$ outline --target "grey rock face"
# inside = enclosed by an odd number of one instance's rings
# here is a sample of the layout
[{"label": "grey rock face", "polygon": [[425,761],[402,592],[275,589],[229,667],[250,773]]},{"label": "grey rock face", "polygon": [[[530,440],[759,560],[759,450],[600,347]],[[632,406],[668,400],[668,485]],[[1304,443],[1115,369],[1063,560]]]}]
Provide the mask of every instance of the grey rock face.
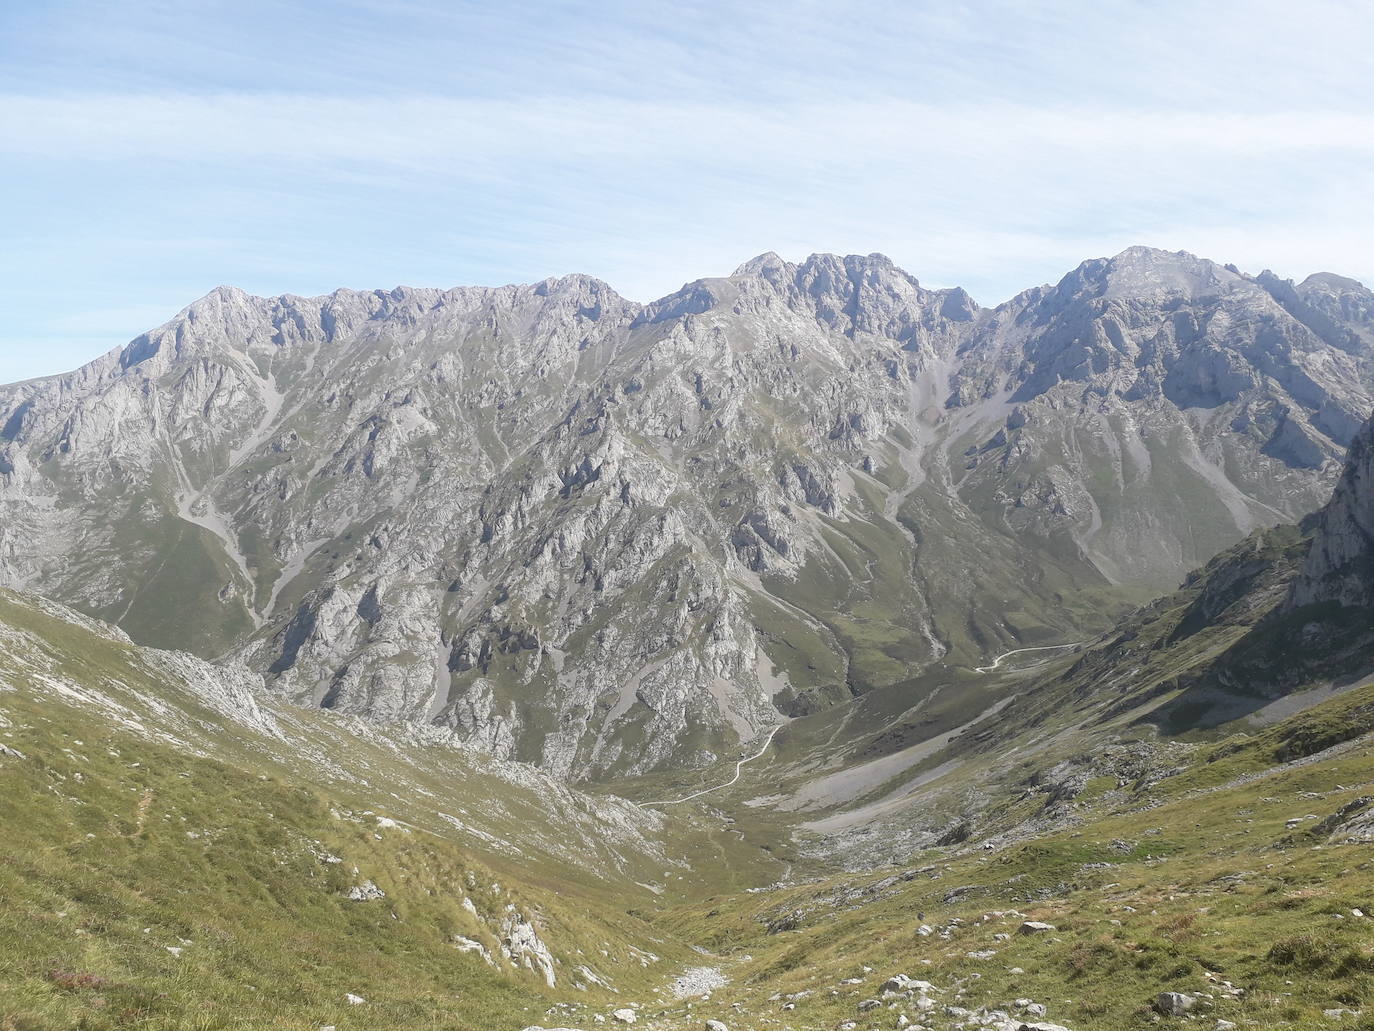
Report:
[{"label": "grey rock face", "polygon": [[1289,608],[1324,602],[1334,602],[1342,606],[1368,606],[1374,603],[1374,420],[1364,426],[1349,448],[1348,461],[1329,503],[1318,515],[1310,551],[1290,597]]},{"label": "grey rock face", "polygon": [[1345,447],[1370,410],[1368,348],[1354,354],[1330,344],[1289,313],[1260,282],[1191,255],[1132,248],[1112,259],[1086,262],[1055,287],[1027,292],[990,318],[988,347],[965,361],[956,379],[956,402],[970,406],[1002,404],[1007,410],[1003,428],[971,449],[967,488],[1003,505],[1009,525],[1059,538],[1065,547],[1080,549],[1110,580],[1164,586],[1159,572],[1180,573],[1255,528],[1311,511],[1323,503]]},{"label": "grey rock face", "polygon": [[72,374],[0,388],[0,582],[41,591],[120,625],[137,640],[246,661],[292,700],[376,717],[440,723],[494,756],[532,761],[566,777],[617,775],[712,759],[781,720],[902,679],[932,661],[968,663],[1026,641],[1057,639],[1108,619],[1110,606],[1075,607],[1083,588],[1102,598],[1172,586],[1183,572],[1256,526],[1300,517],[1321,503],[1371,402],[1369,291],[1339,277],[1315,276],[1297,286],[1182,255],[1136,248],[986,310],[960,290],[929,290],[881,256],[816,256],[796,265],[769,254],[643,307],[587,276],[493,289],[342,291],[320,298],[259,298],[221,287],[151,333]]}]

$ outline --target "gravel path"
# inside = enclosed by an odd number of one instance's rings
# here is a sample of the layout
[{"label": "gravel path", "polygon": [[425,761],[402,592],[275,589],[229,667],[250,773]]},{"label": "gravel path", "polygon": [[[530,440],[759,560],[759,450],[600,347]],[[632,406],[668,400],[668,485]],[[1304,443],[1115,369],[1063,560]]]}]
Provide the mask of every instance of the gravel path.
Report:
[{"label": "gravel path", "polygon": [[1050,646],[1044,646],[1015,649],[1004,653],[996,657],[991,665],[982,667],[975,667],[975,672],[982,673],[990,673],[995,671],[1003,661],[1013,655],[1028,652],[1059,650],[1074,648],[1086,642],[1076,642],[1074,643]]},{"label": "gravel path", "polygon": [[678,799],[641,803],[645,805],[668,805],[679,804],[730,786],[737,782],[740,778],[742,766],[762,756],[771,744],[773,738],[783,724],[779,724],[771,729],[762,745],[757,752],[737,762],[734,775],[729,781],[709,788],[703,789]]}]

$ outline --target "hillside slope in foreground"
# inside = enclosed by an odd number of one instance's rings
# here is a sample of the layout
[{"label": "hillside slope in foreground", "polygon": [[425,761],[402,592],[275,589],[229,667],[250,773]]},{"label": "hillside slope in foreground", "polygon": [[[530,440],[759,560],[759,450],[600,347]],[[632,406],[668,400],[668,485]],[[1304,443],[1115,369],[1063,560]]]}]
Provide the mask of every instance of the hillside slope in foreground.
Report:
[{"label": "hillside slope in foreground", "polygon": [[[1046,809],[1039,833],[995,834],[913,848],[899,865],[853,874],[792,848],[775,812],[750,825],[734,791],[757,793],[780,772],[775,756],[745,767],[733,788],[664,810],[575,793],[528,768],[475,758],[440,737],[282,706],[190,656],[135,648],[120,633],[38,598],[0,593],[0,897],[0,1025],[9,1028],[583,1028],[626,1021],[661,1030],[700,1028],[708,1018],[738,1029],[1057,1027],[1101,1031],[1190,1017],[1257,1028],[1355,1026],[1374,1002],[1374,758],[1374,686],[1352,678],[1261,728],[1230,726],[1160,747],[1179,759],[1134,781],[1099,774],[1081,782],[1044,775],[1063,757],[1047,747],[1034,783],[988,789],[993,828],[1019,806]],[[1056,698],[1099,659],[1163,668],[1190,648],[1194,663],[1216,664],[1215,652],[1173,636],[1194,605],[1160,603],[1137,615],[1132,652],[1119,635],[1029,674],[1011,674],[1021,707]],[[1225,562],[1192,588],[1194,603]]]}]

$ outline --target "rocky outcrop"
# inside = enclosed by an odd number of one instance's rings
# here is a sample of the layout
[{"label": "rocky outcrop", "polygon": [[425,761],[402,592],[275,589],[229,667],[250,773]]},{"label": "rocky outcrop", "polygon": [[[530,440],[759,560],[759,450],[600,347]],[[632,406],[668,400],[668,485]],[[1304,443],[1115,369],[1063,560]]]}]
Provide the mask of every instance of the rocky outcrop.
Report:
[{"label": "rocky outcrop", "polygon": [[547,986],[553,988],[556,984],[555,961],[549,949],[540,937],[533,923],[513,906],[507,906],[507,912],[500,925],[501,950],[505,958],[514,965],[539,973],[544,979]]},{"label": "rocky outcrop", "polygon": [[1290,597],[1290,608],[1331,601],[1343,607],[1367,607],[1374,603],[1374,419],[1359,432],[1349,450],[1348,461],[1330,501],[1316,518],[1311,549]]},{"label": "rocky outcrop", "polygon": [[0,388],[0,583],[33,588],[122,626],[135,640],[245,662],[295,703],[452,728],[475,748],[577,779],[708,762],[779,721],[903,679],[936,660],[974,665],[988,654],[1105,625],[1113,610],[1072,604],[1078,592],[1161,589],[1256,526],[1297,519],[1325,499],[1351,436],[1371,404],[1369,303],[1357,283],[1321,275],[1296,286],[1182,254],[1134,248],[987,310],[961,290],[931,290],[881,256],[813,256],[798,265],[769,254],[643,307],[583,275],[495,289],[342,291],[320,298],[261,298],[220,287],[159,328],[72,374]]}]

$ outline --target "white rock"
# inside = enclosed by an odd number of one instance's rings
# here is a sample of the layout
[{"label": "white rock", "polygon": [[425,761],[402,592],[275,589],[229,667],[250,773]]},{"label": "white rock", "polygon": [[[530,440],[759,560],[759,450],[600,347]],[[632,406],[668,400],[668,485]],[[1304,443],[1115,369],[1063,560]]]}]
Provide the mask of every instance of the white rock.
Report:
[{"label": "white rock", "polygon": [[1197,1005],[1197,999],[1193,996],[1187,994],[1175,992],[1163,992],[1158,995],[1155,1002],[1155,1009],[1163,1014],[1171,1016],[1181,1016],[1192,1010]]}]

